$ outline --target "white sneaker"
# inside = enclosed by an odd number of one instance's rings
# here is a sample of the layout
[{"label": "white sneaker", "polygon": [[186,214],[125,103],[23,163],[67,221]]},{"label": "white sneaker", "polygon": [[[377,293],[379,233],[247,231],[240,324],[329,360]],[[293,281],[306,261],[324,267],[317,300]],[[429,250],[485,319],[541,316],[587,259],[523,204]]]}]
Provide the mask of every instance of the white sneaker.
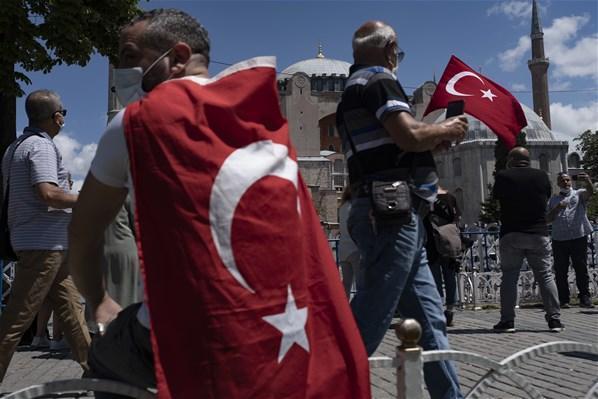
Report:
[{"label": "white sneaker", "polygon": [[62,340],[51,340],[49,344],[50,350],[57,351],[59,351],[69,349],[69,346],[65,338],[60,339]]},{"label": "white sneaker", "polygon": [[46,348],[50,346],[50,341],[44,336],[38,337],[40,336],[35,336],[32,341],[30,346],[34,348]]}]

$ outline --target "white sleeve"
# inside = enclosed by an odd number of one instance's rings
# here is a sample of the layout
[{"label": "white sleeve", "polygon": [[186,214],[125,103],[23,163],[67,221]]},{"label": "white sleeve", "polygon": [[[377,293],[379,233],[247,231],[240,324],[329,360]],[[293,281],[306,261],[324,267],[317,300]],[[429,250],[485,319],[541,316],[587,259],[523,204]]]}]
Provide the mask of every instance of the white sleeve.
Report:
[{"label": "white sleeve", "polygon": [[125,110],[123,109],[114,117],[107,127],[99,142],[96,153],[90,168],[90,172],[98,181],[109,186],[122,188],[127,187],[129,172],[129,160],[127,147],[125,139],[123,119]]}]

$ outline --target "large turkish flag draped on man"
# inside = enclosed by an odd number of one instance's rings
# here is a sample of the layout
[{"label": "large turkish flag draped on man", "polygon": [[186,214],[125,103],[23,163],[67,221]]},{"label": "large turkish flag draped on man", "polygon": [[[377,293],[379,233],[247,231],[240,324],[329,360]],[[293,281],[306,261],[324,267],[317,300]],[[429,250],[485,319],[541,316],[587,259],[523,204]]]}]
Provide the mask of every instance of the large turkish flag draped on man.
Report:
[{"label": "large turkish flag draped on man", "polygon": [[287,123],[279,111],[274,58],[261,57],[233,66],[212,79],[190,77],[166,82],[157,87],[143,99],[127,108],[124,122],[135,195],[139,253],[144,272],[160,398],[370,398],[367,357],[343,290],[329,247],[298,169],[295,151],[290,142]]},{"label": "large turkish flag draped on man", "polygon": [[424,115],[441,108],[446,108],[449,102],[457,100],[465,100],[465,112],[484,122],[510,149],[515,145],[517,136],[523,127],[527,126],[527,122],[521,106],[515,97],[501,86],[472,69],[459,59],[453,55],[450,60],[442,76],[427,108]]}]

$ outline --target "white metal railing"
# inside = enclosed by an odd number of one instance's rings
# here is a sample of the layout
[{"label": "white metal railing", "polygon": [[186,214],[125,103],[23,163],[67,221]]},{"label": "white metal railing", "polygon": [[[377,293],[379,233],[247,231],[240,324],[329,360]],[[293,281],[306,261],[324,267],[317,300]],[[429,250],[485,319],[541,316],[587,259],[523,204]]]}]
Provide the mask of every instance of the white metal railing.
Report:
[{"label": "white metal railing", "polygon": [[[520,374],[516,368],[524,363],[537,357],[552,353],[569,352],[579,352],[598,355],[598,345],[569,341],[558,341],[541,344],[529,347],[510,356],[499,362],[482,355],[470,352],[449,350],[424,351],[418,344],[421,334],[421,328],[418,322],[412,319],[406,319],[394,328],[401,345],[396,348],[396,357],[373,357],[369,359],[370,368],[396,368],[397,399],[419,399],[424,397],[424,388],[423,365],[427,362],[448,360],[478,365],[487,370],[486,374],[479,379],[475,385],[466,395],[466,399],[476,399],[485,397],[485,391],[496,381],[497,377],[504,377],[510,380],[530,398],[539,399],[543,398],[542,394],[536,389],[526,377]],[[595,382],[585,395],[585,399],[598,398],[598,382]]]}]

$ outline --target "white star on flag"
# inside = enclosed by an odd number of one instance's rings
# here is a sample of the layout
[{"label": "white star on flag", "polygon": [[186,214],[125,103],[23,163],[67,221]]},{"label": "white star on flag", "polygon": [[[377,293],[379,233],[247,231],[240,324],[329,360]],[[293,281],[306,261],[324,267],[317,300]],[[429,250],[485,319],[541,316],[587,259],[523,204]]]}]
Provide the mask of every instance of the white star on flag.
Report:
[{"label": "white star on flag", "polygon": [[273,326],[283,334],[278,357],[278,363],[280,363],[295,342],[309,353],[309,344],[305,328],[307,320],[307,307],[299,309],[296,307],[295,300],[291,290],[291,286],[289,284],[288,291],[287,304],[283,313],[263,317],[263,320]]},{"label": "white star on flag", "polygon": [[497,96],[491,92],[491,89],[487,89],[489,90],[479,90],[483,93],[482,98],[486,98],[493,102],[493,98]]}]

